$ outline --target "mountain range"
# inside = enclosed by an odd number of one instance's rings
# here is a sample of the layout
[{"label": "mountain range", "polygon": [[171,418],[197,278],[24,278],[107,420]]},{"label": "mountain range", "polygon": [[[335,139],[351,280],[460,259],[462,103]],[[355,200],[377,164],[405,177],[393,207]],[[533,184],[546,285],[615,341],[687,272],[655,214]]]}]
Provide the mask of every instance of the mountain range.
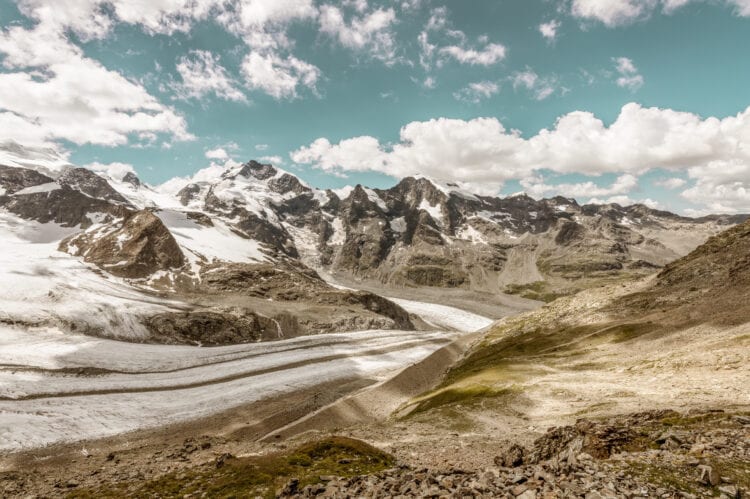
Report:
[{"label": "mountain range", "polygon": [[[653,272],[695,248],[712,235],[748,218],[744,215],[716,215],[693,219],[639,205],[582,205],[564,197],[536,200],[524,194],[504,198],[481,196],[423,177],[407,177],[389,189],[371,189],[358,184],[344,195],[310,187],[294,175],[279,168],[254,161],[207,168],[188,178],[177,178],[155,187],[145,184],[130,170],[93,170],[74,166],[50,150],[22,148],[10,143],[0,150],[0,207],[3,211],[1,229],[15,238],[14,249],[26,241],[44,252],[18,252],[28,265],[28,254],[39,254],[34,273],[66,275],[75,261],[93,284],[89,290],[99,296],[111,294],[129,305],[108,307],[111,317],[104,323],[73,311],[65,303],[76,298],[55,288],[54,279],[21,300],[41,299],[32,319],[91,334],[149,342],[212,345],[294,337],[305,334],[372,329],[421,329],[425,324],[392,301],[378,295],[425,289],[443,289],[447,297],[457,289],[474,296],[517,294],[516,307],[532,308],[532,300],[547,301],[588,287]],[[28,322],[22,307],[6,304],[7,321]],[[17,270],[12,279],[22,280]]]}]

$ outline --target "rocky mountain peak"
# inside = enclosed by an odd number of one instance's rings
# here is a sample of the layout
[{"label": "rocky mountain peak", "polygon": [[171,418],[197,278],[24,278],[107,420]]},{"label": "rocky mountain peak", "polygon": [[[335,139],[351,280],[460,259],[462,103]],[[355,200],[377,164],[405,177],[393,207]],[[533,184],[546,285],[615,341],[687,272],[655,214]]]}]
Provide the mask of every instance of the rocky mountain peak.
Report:
[{"label": "rocky mountain peak", "polygon": [[122,182],[127,183],[131,185],[136,188],[137,188],[141,187],[142,183],[137,175],[132,172],[128,172],[122,177]]},{"label": "rocky mountain peak", "polygon": [[444,191],[438,188],[434,182],[425,177],[407,177],[399,182],[396,186],[385,191],[387,197],[391,198],[395,198],[403,202],[411,208],[415,208],[419,206],[424,202],[430,206],[442,205],[447,201],[448,197]]},{"label": "rocky mountain peak", "polygon": [[185,258],[173,235],[156,215],[147,210],[140,210],[129,215],[117,225],[106,225],[97,229],[74,235],[60,242],[60,250],[83,257],[84,261],[92,263],[117,276],[131,278],[148,278],[156,272],[181,267],[185,262]]},{"label": "rocky mountain peak", "polygon": [[267,180],[278,174],[278,170],[269,164],[262,164],[254,160],[250,160],[242,166],[237,173],[232,175],[233,176],[253,177],[260,180]]},{"label": "rocky mountain peak", "polygon": [[125,205],[131,204],[103,178],[92,171],[85,168],[68,168],[58,177],[57,182],[61,185],[66,186],[83,193],[93,198],[106,200]]}]

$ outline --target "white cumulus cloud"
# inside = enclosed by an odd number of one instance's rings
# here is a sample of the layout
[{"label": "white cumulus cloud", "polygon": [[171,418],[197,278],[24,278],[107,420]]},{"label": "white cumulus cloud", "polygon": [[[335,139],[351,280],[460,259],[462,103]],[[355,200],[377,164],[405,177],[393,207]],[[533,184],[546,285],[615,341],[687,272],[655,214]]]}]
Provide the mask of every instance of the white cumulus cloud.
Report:
[{"label": "white cumulus cloud", "polygon": [[179,97],[185,99],[199,99],[212,94],[219,98],[232,101],[246,102],[247,98],[227,71],[220,63],[220,57],[210,52],[202,50],[194,50],[187,56],[181,57],[177,63],[176,68],[181,77],[182,81],[174,85]]},{"label": "white cumulus cloud", "polygon": [[[624,105],[617,119],[608,127],[591,113],[579,111],[560,116],[552,129],[544,129],[529,138],[523,138],[519,132],[506,129],[496,117],[464,120],[442,118],[406,124],[401,130],[399,141],[391,145],[369,136],[354,137],[337,143],[321,138],[293,152],[292,160],[331,172],[354,171],[378,171],[398,178],[422,173],[442,180],[465,181],[476,187],[499,186],[509,179],[526,180],[544,191],[546,183],[530,180],[541,171],[587,175],[618,174],[618,181],[604,191],[598,191],[600,196],[624,195],[639,175],[657,168],[676,172],[686,171],[695,184],[681,195],[695,202],[714,206],[722,211],[750,210],[750,109],[723,119],[714,117],[702,118],[695,114],[660,108],[645,108],[635,103]],[[593,185],[584,184],[566,186],[571,193],[579,189],[597,195]]]},{"label": "white cumulus cloud", "polygon": [[321,32],[337,40],[345,47],[358,51],[364,51],[368,53],[374,58],[381,60],[387,64],[394,64],[398,59],[396,54],[397,44],[391,28],[396,21],[396,15],[393,8],[378,8],[368,13],[364,12],[367,7],[366,1],[361,8],[355,8],[359,13],[347,21],[343,10],[333,5],[323,5],[320,9],[319,21]]},{"label": "white cumulus cloud", "polygon": [[655,180],[654,185],[668,189],[673,190],[677,189],[686,185],[687,181],[684,179],[677,177],[673,177],[665,179],[656,181]]},{"label": "white cumulus cloud", "polygon": [[545,99],[554,94],[557,88],[557,77],[540,77],[536,72],[527,67],[524,71],[518,71],[513,73],[510,78],[514,89],[524,88],[532,94],[533,98],[540,101]]},{"label": "white cumulus cloud", "polygon": [[670,14],[690,3],[704,2],[709,3],[722,3],[732,8],[735,15],[745,17],[750,16],[750,0],[744,0],[605,0],[572,0],[570,13],[575,17],[582,19],[600,22],[609,27],[623,26],[648,17],[659,11]]},{"label": "white cumulus cloud", "polygon": [[555,41],[557,37],[559,29],[561,25],[560,21],[556,20],[552,20],[541,24],[537,27],[540,33],[547,41],[551,43]]},{"label": "white cumulus cloud", "polygon": [[439,48],[440,54],[454,59],[463,64],[487,66],[493,65],[505,59],[507,51],[505,45],[494,43],[487,43],[480,47],[467,47],[459,45],[451,45]]},{"label": "white cumulus cloud", "polygon": [[222,147],[217,148],[211,149],[205,152],[205,156],[207,159],[220,160],[218,161],[229,159],[229,153]]},{"label": "white cumulus cloud", "polygon": [[94,144],[111,146],[125,144],[133,137],[153,141],[157,134],[166,134],[177,140],[189,140],[193,137],[187,130],[186,120],[171,108],[161,103],[140,84],[104,67],[99,62],[85,56],[80,48],[70,42],[60,30],[59,25],[43,21],[31,28],[13,27],[0,34],[0,54],[5,54],[4,65],[8,72],[0,73],[0,127],[7,138],[27,145],[46,144],[63,139],[78,144]]},{"label": "white cumulus cloud", "polygon": [[294,98],[298,96],[298,89],[304,87],[315,90],[317,82],[320,76],[320,70],[315,66],[299,59],[291,55],[283,57],[273,52],[264,53],[253,51],[244,58],[241,67],[247,86],[253,89],[258,89],[277,99]]},{"label": "white cumulus cloud", "polygon": [[467,102],[477,103],[484,99],[487,99],[500,92],[500,87],[497,83],[490,81],[481,81],[472,83],[453,93],[455,99]]},{"label": "white cumulus cloud", "polygon": [[615,83],[620,87],[635,91],[641,88],[644,83],[644,79],[631,59],[625,57],[621,57],[613,59],[618,76]]}]

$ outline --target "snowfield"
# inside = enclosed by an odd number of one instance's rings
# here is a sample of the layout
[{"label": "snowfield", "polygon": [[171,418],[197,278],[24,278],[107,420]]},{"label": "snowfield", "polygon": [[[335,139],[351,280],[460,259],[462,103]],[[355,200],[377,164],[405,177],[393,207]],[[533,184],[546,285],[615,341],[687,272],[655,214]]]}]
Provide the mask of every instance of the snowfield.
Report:
[{"label": "snowfield", "polygon": [[[405,367],[424,358],[456,337],[456,333],[438,332],[374,331],[305,337],[278,342],[209,348],[131,344],[44,331],[20,331],[5,327],[0,333],[0,451],[12,451],[60,442],[103,437],[142,428],[148,428],[206,416],[241,405],[339,380],[362,379],[385,380]],[[54,369],[83,366],[109,371],[89,376],[74,374]]]},{"label": "snowfield", "polygon": [[81,230],[62,227],[53,223],[42,224],[23,220],[0,209],[0,320],[7,324],[31,324],[52,327],[75,323],[84,324],[90,331],[116,338],[138,339],[147,337],[147,331],[137,318],[142,315],[151,314],[182,306],[178,303],[149,297],[137,291],[122,280],[96,272],[77,258],[57,250],[60,239]]},{"label": "snowfield", "polygon": [[473,313],[448,306],[389,297],[388,299],[399,305],[407,311],[420,316],[429,324],[437,328],[444,328],[466,333],[477,331],[486,327],[493,323],[493,320]]}]

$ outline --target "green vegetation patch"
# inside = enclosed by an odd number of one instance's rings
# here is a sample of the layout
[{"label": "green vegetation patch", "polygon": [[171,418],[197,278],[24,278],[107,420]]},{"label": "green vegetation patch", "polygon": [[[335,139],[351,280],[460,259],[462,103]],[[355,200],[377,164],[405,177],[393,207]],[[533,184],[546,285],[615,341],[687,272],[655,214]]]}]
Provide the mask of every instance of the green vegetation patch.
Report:
[{"label": "green vegetation patch", "polygon": [[69,498],[111,498],[130,497],[179,498],[191,494],[214,498],[239,498],[274,497],[276,490],[284,485],[291,478],[299,479],[300,487],[321,482],[320,476],[329,475],[345,477],[376,473],[393,466],[395,462],[392,456],[359,440],[342,437],[333,437],[308,443],[288,453],[227,459],[221,466],[211,463],[186,470],[177,471],[134,485],[119,484],[115,486],[96,489],[84,489],[73,492]]},{"label": "green vegetation patch", "polygon": [[413,410],[409,413],[407,417],[411,417],[420,413],[441,407],[460,404],[465,407],[486,398],[511,398],[518,394],[519,390],[514,387],[508,387],[498,388],[486,385],[471,384],[464,386],[453,386],[435,391],[418,400]]},{"label": "green vegetation patch", "polygon": [[511,284],[507,286],[504,291],[506,294],[517,295],[523,298],[549,303],[562,296],[566,296],[572,293],[572,291],[552,291],[547,289],[548,287],[546,281],[535,281],[535,282],[524,284]]}]

